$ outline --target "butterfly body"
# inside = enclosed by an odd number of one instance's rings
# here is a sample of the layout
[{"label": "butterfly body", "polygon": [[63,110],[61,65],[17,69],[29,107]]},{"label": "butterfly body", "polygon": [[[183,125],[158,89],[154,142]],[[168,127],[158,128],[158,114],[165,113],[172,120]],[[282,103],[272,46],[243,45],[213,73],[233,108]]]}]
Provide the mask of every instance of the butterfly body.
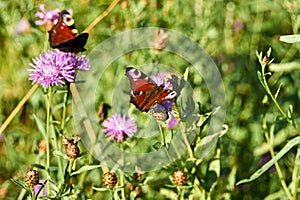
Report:
[{"label": "butterfly body", "polygon": [[131,88],[130,97],[131,95],[130,103],[134,104],[139,110],[143,112],[147,112],[151,109],[157,104],[161,104],[166,101],[174,101],[176,98],[176,92],[168,89],[164,89],[163,85],[158,86],[152,79],[147,76],[142,72],[132,67],[128,67],[127,69],[126,67],[126,75],[129,79],[130,80]]},{"label": "butterfly body", "polygon": [[49,32],[49,39],[50,45],[52,48],[56,48],[62,51],[66,52],[70,52],[77,53],[81,51],[85,51],[84,46],[86,44],[88,37],[88,33],[86,33],[78,34],[78,30],[76,29],[74,20],[71,15],[66,11],[64,10],[60,12],[60,13],[58,21],[52,28]]}]

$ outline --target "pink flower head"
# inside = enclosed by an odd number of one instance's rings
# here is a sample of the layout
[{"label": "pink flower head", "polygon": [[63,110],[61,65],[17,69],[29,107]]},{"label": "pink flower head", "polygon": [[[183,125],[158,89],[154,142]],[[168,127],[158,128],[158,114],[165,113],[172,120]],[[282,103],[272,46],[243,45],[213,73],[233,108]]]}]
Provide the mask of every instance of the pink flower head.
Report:
[{"label": "pink flower head", "polygon": [[30,25],[29,21],[25,18],[22,18],[19,22],[15,30],[15,34],[17,35],[21,33],[31,32],[30,31]]},{"label": "pink flower head", "polygon": [[172,86],[169,81],[168,76],[169,74],[166,72],[159,72],[161,73],[153,74],[151,77],[152,79],[158,86],[163,85],[164,87],[164,89],[172,89]]},{"label": "pink flower head", "polygon": [[137,127],[133,119],[127,119],[125,113],[124,115],[118,114],[114,114],[114,115],[103,122],[102,125],[106,128],[102,131],[106,133],[105,137],[112,136],[112,140],[116,139],[118,141],[116,142],[121,142],[125,140],[127,136],[128,137],[133,137],[134,133],[137,131]]},{"label": "pink flower head", "polygon": [[30,66],[34,69],[28,69],[31,73],[29,79],[33,81],[33,84],[40,84],[45,87],[52,86],[63,86],[65,83],[65,81],[70,82],[74,82],[76,75],[76,69],[83,71],[86,71],[90,69],[90,66],[87,59],[86,59],[85,55],[76,55],[73,53],[67,52],[63,52],[56,50],[54,51],[48,51],[44,53],[38,57],[33,59],[33,63],[30,63]]},{"label": "pink flower head", "polygon": [[[34,15],[39,18],[40,18],[40,20],[36,20],[35,23],[37,25],[43,25],[47,23],[49,21],[55,24],[57,23],[59,16],[59,14],[60,10],[58,8],[53,10],[46,10],[44,4],[40,4],[39,7],[41,11],[39,11]],[[71,8],[68,12],[72,15],[72,11]]]},{"label": "pink flower head", "polygon": [[[39,192],[40,194],[40,191],[42,187],[43,183],[44,185],[46,181],[44,180],[39,180],[39,183],[35,185],[34,184],[33,190],[34,188],[34,193],[36,196]],[[43,187],[42,192],[43,197],[44,196],[48,194],[47,188],[45,187]]]}]

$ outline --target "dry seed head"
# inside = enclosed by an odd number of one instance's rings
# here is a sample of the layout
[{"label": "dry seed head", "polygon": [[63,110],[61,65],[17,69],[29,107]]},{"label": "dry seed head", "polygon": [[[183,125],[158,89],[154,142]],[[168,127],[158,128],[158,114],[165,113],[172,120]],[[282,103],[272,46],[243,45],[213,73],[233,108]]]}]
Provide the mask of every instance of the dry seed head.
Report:
[{"label": "dry seed head", "polygon": [[183,170],[178,170],[174,172],[173,177],[173,183],[178,186],[180,186],[184,185],[187,181],[187,177]]},{"label": "dry seed head", "polygon": [[102,182],[106,188],[110,188],[110,189],[114,187],[115,187],[115,186],[117,183],[117,177],[115,173],[111,172],[107,172],[103,175]]},{"label": "dry seed head", "polygon": [[80,152],[79,147],[78,149],[77,143],[79,142],[80,138],[79,136],[73,136],[72,140],[65,137],[63,137],[63,141],[62,142],[64,146],[65,144],[65,148],[66,154],[70,159],[74,159],[78,157]]},{"label": "dry seed head", "polygon": [[138,182],[139,182],[143,179],[142,178],[143,173],[141,172],[135,172],[132,177],[133,181]]},{"label": "dry seed head", "polygon": [[166,32],[162,29],[157,29],[159,30],[156,30],[155,34],[156,34],[154,38],[152,40],[152,48],[159,51],[163,50],[166,46],[167,44],[168,32]]},{"label": "dry seed head", "polygon": [[27,185],[32,186],[33,186],[37,184],[39,180],[39,172],[35,170],[28,170],[25,175],[24,181]]}]

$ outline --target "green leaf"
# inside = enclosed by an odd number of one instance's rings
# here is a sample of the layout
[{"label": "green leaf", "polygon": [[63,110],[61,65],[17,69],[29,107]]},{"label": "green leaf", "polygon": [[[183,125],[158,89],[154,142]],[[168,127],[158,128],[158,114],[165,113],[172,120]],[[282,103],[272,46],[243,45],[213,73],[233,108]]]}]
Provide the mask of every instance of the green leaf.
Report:
[{"label": "green leaf", "polygon": [[278,96],[282,85],[282,83],[281,83],[278,88],[274,96],[274,97],[276,100]]},{"label": "green leaf", "polygon": [[42,165],[38,164],[32,164],[32,166],[42,170],[46,170],[46,167]]},{"label": "green leaf", "polygon": [[300,69],[300,63],[296,61],[291,61],[293,62],[283,63],[275,64],[273,63],[269,65],[269,70],[273,72],[289,72],[293,71],[298,70]]},{"label": "green leaf", "polygon": [[15,180],[16,179],[11,179],[11,181],[17,185],[18,185],[24,189],[28,191],[30,191],[30,189],[28,185],[23,181]]},{"label": "green leaf", "polygon": [[220,175],[220,168],[221,170],[220,163],[220,155],[221,151],[220,148],[218,148],[213,159],[210,161],[208,169],[206,173],[205,182],[205,187],[207,191],[213,191],[213,190],[217,184],[218,179]]},{"label": "green leaf", "polygon": [[95,190],[100,192],[109,191],[111,189],[106,188],[102,188],[92,187],[94,191]]},{"label": "green leaf", "polygon": [[269,58],[271,54],[272,49],[271,48],[270,46],[266,54],[266,56]]},{"label": "green leaf", "polygon": [[158,150],[162,147],[162,143],[160,142],[156,142],[153,146],[154,149]]},{"label": "green leaf", "polygon": [[187,67],[185,70],[184,75],[185,76],[183,76],[185,81],[187,81],[189,72],[189,68]]},{"label": "green leaf", "polygon": [[46,135],[45,122],[37,117],[34,113],[33,116],[36,123],[37,127],[39,131],[39,132],[44,136],[42,137],[46,139]]},{"label": "green leaf", "polygon": [[280,36],[279,40],[283,42],[289,43],[293,43],[300,42],[300,34],[295,34],[293,35],[288,35]]},{"label": "green leaf", "polygon": [[187,169],[187,170],[191,171],[192,169],[195,165],[196,159],[194,158],[188,158],[185,162],[185,166]]},{"label": "green leaf", "polygon": [[260,52],[256,51],[256,55],[260,63],[262,63],[262,52],[258,53]]},{"label": "green leaf", "polygon": [[79,174],[83,172],[92,170],[98,168],[102,167],[100,166],[102,165],[87,165],[80,168],[80,169],[72,173],[71,172],[71,176]]},{"label": "green leaf", "polygon": [[65,154],[59,151],[55,150],[54,152],[53,150],[53,155],[57,156],[66,160],[69,160],[68,156]]},{"label": "green leaf", "polygon": [[280,150],[276,156],[269,161],[263,166],[253,174],[251,175],[249,179],[244,179],[238,182],[236,185],[240,185],[241,184],[250,182],[256,179],[262,175],[264,173],[281,158],[295,146],[300,144],[300,136],[297,137],[291,140]]},{"label": "green leaf", "polygon": [[260,82],[262,86],[263,86],[266,90],[265,85],[262,79],[262,75],[260,71],[257,71],[257,75]]},{"label": "green leaf", "polygon": [[196,146],[195,152],[195,156],[199,159],[202,159],[204,155],[207,155],[214,147],[213,145],[215,144],[217,139],[221,137],[225,134],[227,133],[229,127],[227,126],[229,125],[224,124],[223,126],[223,130],[217,132],[209,135],[205,137],[201,140],[201,144]]}]

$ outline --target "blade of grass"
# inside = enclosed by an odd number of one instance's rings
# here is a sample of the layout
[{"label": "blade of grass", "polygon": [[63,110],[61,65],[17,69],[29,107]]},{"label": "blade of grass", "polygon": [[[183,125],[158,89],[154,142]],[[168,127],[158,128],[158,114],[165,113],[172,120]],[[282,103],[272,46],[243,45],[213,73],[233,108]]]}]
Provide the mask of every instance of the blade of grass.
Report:
[{"label": "blade of grass", "polygon": [[269,161],[262,167],[254,173],[251,175],[249,179],[244,179],[235,184],[238,185],[245,183],[248,183],[256,179],[262,175],[264,173],[281,158],[295,146],[300,144],[300,136],[298,136],[288,142],[278,153],[274,158]]},{"label": "blade of grass", "polygon": [[38,85],[36,84],[31,87],[31,88],[19,103],[10,114],[6,120],[5,121],[0,128],[0,135],[1,135],[10,123],[12,120],[21,109],[28,100],[32,95],[38,87]]},{"label": "blade of grass", "polygon": [[110,13],[112,9],[117,5],[120,0],[114,0],[107,9],[92,22],[83,32],[87,32],[87,33],[91,31],[99,22],[109,14],[109,11]]}]

